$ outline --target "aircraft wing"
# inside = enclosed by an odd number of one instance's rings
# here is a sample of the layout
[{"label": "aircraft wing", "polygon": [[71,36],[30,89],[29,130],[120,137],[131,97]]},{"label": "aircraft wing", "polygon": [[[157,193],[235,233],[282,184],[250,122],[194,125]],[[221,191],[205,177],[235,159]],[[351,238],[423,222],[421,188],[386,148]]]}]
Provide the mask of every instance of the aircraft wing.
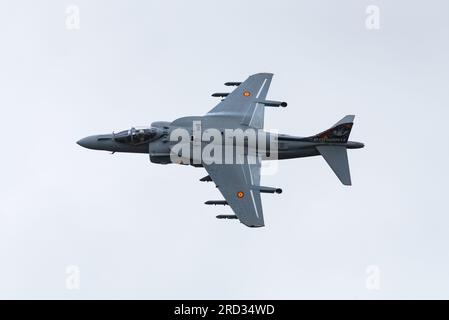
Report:
[{"label": "aircraft wing", "polygon": [[259,158],[253,158],[252,164],[247,162],[240,164],[214,164],[208,165],[204,164],[205,168],[232,209],[239,220],[248,227],[260,227],[264,226],[264,222],[260,191],[260,178],[261,162]]},{"label": "aircraft wing", "polygon": [[208,112],[206,116],[222,115],[226,115],[234,118],[238,125],[243,125],[258,129],[262,129],[264,124],[264,113],[265,105],[259,101],[265,101],[271,82],[273,74],[269,73],[260,73],[251,76],[242,83],[214,108]]}]

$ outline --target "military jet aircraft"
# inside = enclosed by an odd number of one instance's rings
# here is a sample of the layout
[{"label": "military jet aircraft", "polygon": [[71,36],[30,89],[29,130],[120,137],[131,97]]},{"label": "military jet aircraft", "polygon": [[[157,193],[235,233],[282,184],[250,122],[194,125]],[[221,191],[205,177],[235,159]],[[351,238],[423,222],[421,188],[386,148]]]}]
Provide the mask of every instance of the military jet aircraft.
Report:
[{"label": "military jet aircraft", "polygon": [[[263,132],[265,107],[287,107],[287,102],[266,100],[273,74],[269,73],[260,73],[251,76],[243,82],[226,82],[225,86],[236,87],[231,93],[216,93],[211,96],[223,98],[213,109],[203,116],[192,116],[180,118],[170,122],[161,121],[152,123],[150,127],[135,128],[117,133],[89,136],[76,142],[85,148],[115,152],[148,153],[151,162],[161,164],[177,163],[203,167],[209,174],[199,180],[204,182],[213,181],[224,196],[224,200],[211,200],[204,203],[210,205],[230,205],[235,215],[217,215],[218,219],[239,219],[241,223],[249,227],[264,227],[264,219],[260,193],[282,193],[281,189],[277,188],[261,186],[261,163],[265,160],[276,159],[280,160],[321,155],[344,185],[351,185],[351,181],[347,153],[347,149],[356,149],[365,147],[363,143],[348,140],[353,125],[354,115],[347,115],[329,129],[313,136],[301,137]],[[183,143],[189,147],[199,146],[200,150],[204,149],[206,141],[194,132],[198,124],[204,130],[215,128],[222,135],[230,129],[245,130],[253,129],[266,134],[266,138],[258,138],[258,141],[275,141],[275,147],[263,148],[249,146],[247,136],[243,141],[243,147],[234,151],[232,163],[207,161],[195,155],[195,151],[182,155],[173,149],[179,141],[179,137],[174,141],[171,137],[175,130],[184,129],[189,136],[188,142]],[[236,147],[238,143],[235,139],[218,139],[220,147],[230,145]]]}]

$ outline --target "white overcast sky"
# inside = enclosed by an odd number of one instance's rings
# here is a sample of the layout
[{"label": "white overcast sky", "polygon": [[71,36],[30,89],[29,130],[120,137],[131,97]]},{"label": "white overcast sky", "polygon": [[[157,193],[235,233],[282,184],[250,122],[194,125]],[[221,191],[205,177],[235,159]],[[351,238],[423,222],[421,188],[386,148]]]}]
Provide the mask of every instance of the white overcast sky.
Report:
[{"label": "white overcast sky", "polygon": [[[445,1],[316,0],[304,1],[195,1],[21,1],[0,1],[0,106],[1,110],[0,207],[0,298],[341,298],[449,298],[448,133],[449,107],[449,3]],[[230,214],[230,208],[204,206],[203,201],[222,198],[215,186],[197,181],[206,174],[204,169],[172,165],[163,166],[150,163],[147,155],[117,154],[83,149],[74,142],[85,136],[190,115],[203,115],[218,102],[210,93],[225,91],[224,81],[239,81],[256,72],[275,73],[268,98],[288,101],[289,107],[266,111],[265,127],[296,135],[309,135],[322,131],[347,114],[357,115],[350,139],[366,143],[365,149],[349,151],[353,187],[343,187],[321,157],[281,161],[277,175],[262,177],[262,185],[284,188],[282,195],[263,195],[266,228],[250,229],[237,222],[216,220],[216,214]],[[66,8],[73,4],[80,9],[80,30],[66,30]],[[369,4],[380,8],[380,30],[368,30],[365,24]],[[67,266],[75,266],[80,273],[80,290],[67,289]],[[377,275],[380,287],[367,286]]]}]

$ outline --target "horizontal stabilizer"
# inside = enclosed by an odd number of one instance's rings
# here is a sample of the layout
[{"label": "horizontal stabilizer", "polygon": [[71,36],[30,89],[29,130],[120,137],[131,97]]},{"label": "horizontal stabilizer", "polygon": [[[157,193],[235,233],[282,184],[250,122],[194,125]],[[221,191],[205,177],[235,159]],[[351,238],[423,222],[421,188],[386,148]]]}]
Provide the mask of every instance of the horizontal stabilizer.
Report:
[{"label": "horizontal stabilizer", "polygon": [[348,160],[347,151],[345,146],[328,145],[322,145],[316,147],[319,152],[340,180],[344,185],[351,185],[351,180]]}]

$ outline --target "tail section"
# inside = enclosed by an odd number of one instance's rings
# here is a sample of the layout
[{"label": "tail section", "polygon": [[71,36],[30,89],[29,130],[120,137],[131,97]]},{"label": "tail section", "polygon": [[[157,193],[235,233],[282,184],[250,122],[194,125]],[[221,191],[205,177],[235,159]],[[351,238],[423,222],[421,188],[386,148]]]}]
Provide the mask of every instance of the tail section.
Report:
[{"label": "tail section", "polygon": [[[329,129],[310,138],[314,142],[321,143],[315,147],[337,176],[343,185],[351,185],[351,180],[347,152],[347,143],[353,125],[354,115],[347,115],[333,126]],[[342,145],[338,144],[342,143]]]},{"label": "tail section", "polygon": [[336,123],[333,127],[316,135],[310,138],[315,142],[341,143],[346,143],[348,140],[353,124],[354,119],[355,115],[348,115]]}]

